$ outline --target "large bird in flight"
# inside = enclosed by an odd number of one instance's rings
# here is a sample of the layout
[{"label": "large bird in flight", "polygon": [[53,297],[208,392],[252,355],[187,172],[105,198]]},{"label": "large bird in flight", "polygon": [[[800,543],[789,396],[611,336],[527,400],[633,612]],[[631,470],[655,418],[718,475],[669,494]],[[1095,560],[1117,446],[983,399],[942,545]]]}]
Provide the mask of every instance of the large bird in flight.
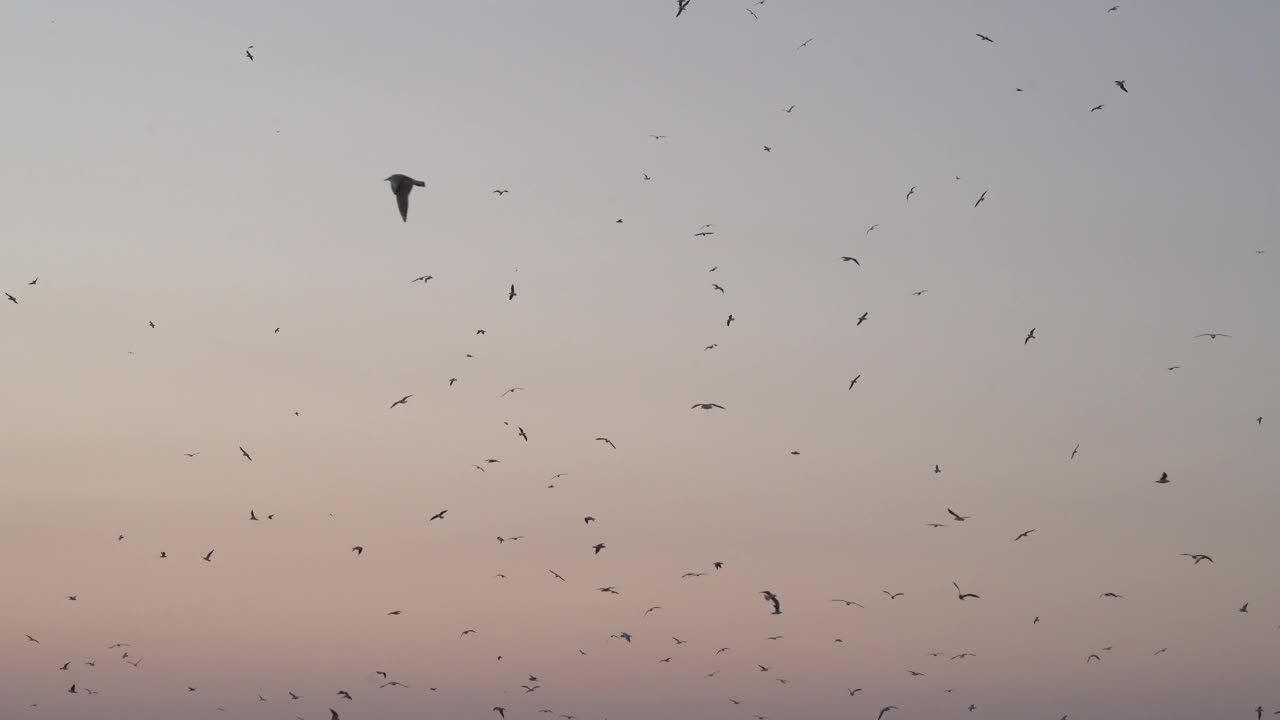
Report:
[{"label": "large bird in flight", "polygon": [[406,175],[396,173],[384,179],[390,183],[390,188],[396,198],[398,208],[403,222],[407,222],[407,217],[409,209],[409,196],[413,187],[425,187],[425,182],[417,180]]}]

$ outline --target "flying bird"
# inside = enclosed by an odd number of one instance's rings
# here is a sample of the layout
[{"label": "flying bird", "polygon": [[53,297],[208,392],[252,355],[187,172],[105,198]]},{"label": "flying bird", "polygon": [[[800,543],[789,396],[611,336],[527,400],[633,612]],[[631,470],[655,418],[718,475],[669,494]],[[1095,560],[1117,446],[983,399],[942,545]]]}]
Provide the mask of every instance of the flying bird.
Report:
[{"label": "flying bird", "polygon": [[856,385],[862,375],[860,374],[853,378],[850,382],[848,388],[850,390]]},{"label": "flying bird", "polygon": [[690,408],[693,409],[712,410],[715,409],[725,409],[724,407],[714,403],[696,403]]},{"label": "flying bird", "polygon": [[906,594],[902,592],[893,593],[886,590],[882,590],[882,593],[887,595],[893,600]]},{"label": "flying bird", "polygon": [[597,555],[604,549],[606,549],[606,545],[603,543],[599,543],[591,547],[594,551],[593,554]]},{"label": "flying bird", "polygon": [[1123,91],[1123,92],[1128,93],[1125,80],[1118,80],[1113,83]]},{"label": "flying bird", "polygon": [[202,559],[207,562],[211,562],[211,558],[214,552],[212,548],[209,552],[202,556]]},{"label": "flying bird", "polygon": [[985,35],[979,33],[975,35],[984,42],[994,43],[993,39]]},{"label": "flying bird", "polygon": [[517,293],[514,284],[511,284],[508,295],[508,300],[513,300],[517,295]]},{"label": "flying bird", "polygon": [[962,601],[966,600],[968,598],[981,599],[981,596],[975,594],[962,592],[960,588],[957,583],[953,581],[953,586],[956,587],[959,599]]},{"label": "flying bird", "polygon": [[1028,333],[1024,339],[1024,346],[1032,339],[1036,339],[1035,332],[1036,328],[1032,328]]},{"label": "flying bird", "polygon": [[19,304],[18,300],[12,295],[6,292],[5,296],[8,300],[14,304]]},{"label": "flying bird", "polygon": [[984,201],[988,191],[984,191],[977,200],[974,205],[975,209]]},{"label": "flying bird", "polygon": [[889,711],[899,709],[895,706],[887,706],[881,709],[877,717],[877,720],[882,720],[883,716]]},{"label": "flying bird", "polygon": [[676,17],[678,18],[687,8],[691,0],[677,0],[678,5],[677,10]]},{"label": "flying bird", "polygon": [[1080,446],[1081,445],[1077,444],[1071,453],[1069,459],[1074,459],[1074,458],[1077,454]]},{"label": "flying bird", "polygon": [[958,522],[962,522],[970,518],[972,516],[962,516],[958,514],[949,508],[947,508],[947,512]]},{"label": "flying bird", "polygon": [[1031,533],[1035,532],[1035,529],[1030,529],[1021,533],[1015,538],[1015,542],[1019,540],[1029,536]]},{"label": "flying bird", "polygon": [[511,192],[507,189],[496,189],[492,191],[492,194],[498,194],[500,197],[506,193]]},{"label": "flying bird", "polygon": [[856,606],[865,609],[865,606],[855,601],[851,601],[843,599],[832,599],[831,602],[836,602],[843,603],[846,607],[851,606]]},{"label": "flying bird", "polygon": [[609,438],[603,437],[596,437],[595,440],[603,442],[608,445],[613,449],[616,450],[616,446]]},{"label": "flying bird", "polygon": [[1202,561],[1208,560],[1211,564],[1214,562],[1213,558],[1207,555],[1201,554],[1190,554],[1184,553],[1179,555],[1192,558],[1194,565],[1198,565]]},{"label": "flying bird", "polygon": [[1098,105],[1093,107],[1090,111],[1091,113],[1102,109],[1106,106],[1104,104],[1100,104]]},{"label": "flying bird", "polygon": [[917,186],[912,186],[909,190],[906,195],[906,201],[909,202],[910,197],[913,195],[917,188]]},{"label": "flying bird", "polygon": [[765,600],[773,605],[773,610],[771,614],[776,615],[782,614],[780,607],[780,601],[777,595],[770,591],[760,591]]},{"label": "flying bird", "polygon": [[429,522],[439,519],[444,519],[445,515],[448,511],[448,509],[440,511],[434,515],[429,518]]},{"label": "flying bird", "polygon": [[394,409],[395,406],[407,404],[408,400],[413,397],[412,393],[411,395],[407,395],[396,401],[391,404],[389,409]]},{"label": "flying bird", "polygon": [[1162,472],[1160,478],[1154,482],[1158,484],[1167,484],[1171,483],[1167,472]]},{"label": "flying bird", "polygon": [[1215,340],[1219,337],[1232,337],[1228,334],[1222,333],[1217,333],[1211,332],[1209,333],[1203,333],[1195,336],[1195,338],[1204,337],[1208,337],[1212,340]]},{"label": "flying bird", "polygon": [[815,38],[811,37],[799,45],[796,49],[797,51],[805,47],[811,43]]},{"label": "flying bird", "polygon": [[253,459],[249,453],[241,446],[239,448],[240,452],[248,461],[252,462]]},{"label": "flying bird", "polygon": [[864,312],[861,316],[857,318],[857,322],[855,327],[860,325],[867,320],[868,316],[868,312]]},{"label": "flying bird", "polygon": [[396,173],[384,179],[390,183],[390,188],[396,198],[398,208],[403,222],[407,222],[407,217],[409,209],[409,195],[414,187],[425,187],[425,182],[414,179],[406,175]]}]

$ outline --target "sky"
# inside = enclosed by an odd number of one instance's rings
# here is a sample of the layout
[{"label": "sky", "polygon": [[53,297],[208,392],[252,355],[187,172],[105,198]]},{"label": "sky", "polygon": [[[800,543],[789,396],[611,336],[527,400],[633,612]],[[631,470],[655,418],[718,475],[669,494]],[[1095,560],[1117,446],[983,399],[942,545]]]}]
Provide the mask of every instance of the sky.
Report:
[{"label": "sky", "polygon": [[[1276,571],[1280,398],[1279,180],[1279,5],[1271,2],[1025,2],[692,1],[678,20],[673,2],[15,2],[0,4],[0,293],[0,409],[0,717],[82,720],[341,718],[496,717],[657,718],[875,718],[985,718],[1244,717],[1280,709],[1280,575]],[[403,223],[384,178],[395,172],[421,179]]]}]

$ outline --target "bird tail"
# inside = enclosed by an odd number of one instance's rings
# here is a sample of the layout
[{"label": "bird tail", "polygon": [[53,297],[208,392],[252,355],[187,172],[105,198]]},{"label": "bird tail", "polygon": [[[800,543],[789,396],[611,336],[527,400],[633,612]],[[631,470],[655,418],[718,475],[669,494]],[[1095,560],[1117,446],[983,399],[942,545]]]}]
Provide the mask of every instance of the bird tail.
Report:
[{"label": "bird tail", "polygon": [[419,187],[425,187],[425,181],[415,180],[412,184]]}]

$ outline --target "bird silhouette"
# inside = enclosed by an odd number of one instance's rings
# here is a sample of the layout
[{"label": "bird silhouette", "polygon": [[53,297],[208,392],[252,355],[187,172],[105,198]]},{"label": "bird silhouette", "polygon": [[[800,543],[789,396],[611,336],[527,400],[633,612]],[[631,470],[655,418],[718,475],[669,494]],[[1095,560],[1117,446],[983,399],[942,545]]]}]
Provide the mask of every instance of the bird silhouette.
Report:
[{"label": "bird silhouette", "polygon": [[425,182],[417,180],[409,176],[397,173],[389,176],[383,180],[390,183],[390,188],[396,198],[397,206],[403,222],[407,222],[407,217],[409,210],[409,197],[413,187],[425,187]]}]

